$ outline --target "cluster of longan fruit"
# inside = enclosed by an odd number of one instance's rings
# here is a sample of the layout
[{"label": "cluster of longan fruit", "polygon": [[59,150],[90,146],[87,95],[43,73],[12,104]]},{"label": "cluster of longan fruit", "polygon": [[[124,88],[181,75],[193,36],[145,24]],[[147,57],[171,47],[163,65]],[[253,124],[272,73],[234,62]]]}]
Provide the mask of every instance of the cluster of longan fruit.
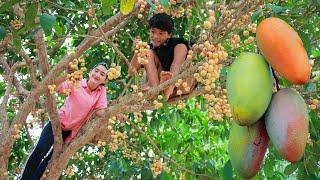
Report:
[{"label": "cluster of longan fruit", "polygon": [[236,49],[240,47],[240,44],[239,44],[241,40],[239,35],[237,34],[233,34],[231,37],[230,41],[231,43],[232,49]]},{"label": "cluster of longan fruit", "polygon": [[177,109],[179,109],[180,110],[185,108],[186,106],[186,105],[183,101],[179,101],[179,103],[177,105]]},{"label": "cluster of longan fruit", "polygon": [[182,6],[179,6],[176,10],[176,8],[171,10],[170,13],[171,16],[176,18],[180,18],[180,17],[184,16],[185,10]]},{"label": "cluster of longan fruit", "polygon": [[111,139],[111,141],[108,145],[109,149],[114,152],[115,151],[119,148],[119,146],[126,144],[126,140],[127,136],[126,133],[122,133],[118,131],[115,131],[115,132],[111,134],[112,141]]},{"label": "cluster of longan fruit", "polygon": [[[72,72],[69,74],[67,74],[67,82],[73,87],[78,87],[79,85],[79,81],[83,79],[83,73],[86,71],[85,62],[84,58],[80,58],[79,60],[75,59],[73,61],[69,62],[69,69],[74,72]],[[71,89],[64,89],[63,93],[67,95],[69,95],[71,93]],[[79,70],[78,66],[79,62],[81,67]]]},{"label": "cluster of longan fruit", "polygon": [[126,146],[125,146],[123,150],[123,156],[129,158],[130,158],[135,162],[137,163],[141,161],[141,160],[140,156],[138,152],[130,149]]},{"label": "cluster of longan fruit", "polygon": [[131,84],[131,87],[133,91],[133,92],[137,92],[139,88],[138,86],[133,84],[132,86]]},{"label": "cluster of longan fruit", "polygon": [[74,155],[73,159],[77,159],[81,161],[85,158],[79,154],[81,153],[77,152],[76,151],[75,157]]},{"label": "cluster of longan fruit", "polygon": [[118,65],[117,67],[115,63],[113,63],[112,62],[111,67],[108,71],[107,73],[108,79],[109,80],[118,79],[116,78],[120,77],[121,73],[121,66]]},{"label": "cluster of longan fruit", "polygon": [[13,126],[13,130],[12,135],[13,139],[18,139],[20,136],[20,128],[23,126],[20,124],[14,124]]},{"label": "cluster of longan fruit", "polygon": [[75,171],[74,173],[75,170],[73,166],[68,166],[66,170],[65,169],[65,173],[69,178],[73,176],[74,176]]},{"label": "cluster of longan fruit", "polygon": [[224,49],[224,48],[218,45],[217,47],[213,46],[209,43],[205,43],[209,41],[205,41],[204,45],[200,44],[199,47],[202,45],[203,46],[202,50],[203,51],[199,54],[206,59],[207,59],[203,64],[198,67],[198,72],[194,74],[195,79],[199,82],[203,84],[204,86],[205,91],[207,92],[211,91],[211,89],[215,88],[215,83],[216,79],[218,79],[220,75],[221,64],[217,64],[220,62],[226,59],[228,55]]},{"label": "cluster of longan fruit", "polygon": [[141,122],[143,117],[143,114],[140,112],[135,112],[133,113],[135,122]]},{"label": "cluster of longan fruit", "polygon": [[138,39],[135,44],[135,51],[134,51],[137,56],[137,60],[139,64],[147,64],[149,60],[149,55],[150,47],[147,43],[142,41],[143,40]]},{"label": "cluster of longan fruit", "polygon": [[47,113],[45,113],[45,109],[41,108],[36,111],[35,110],[31,111],[31,115],[33,116],[33,122],[37,122],[40,123],[49,118],[48,117]]},{"label": "cluster of longan fruit", "polygon": [[10,24],[15,30],[19,30],[23,25],[23,24],[20,20],[16,19],[15,20],[11,20],[10,23]]},{"label": "cluster of longan fruit", "polygon": [[153,164],[151,166],[151,170],[154,177],[158,176],[164,169],[164,165],[162,161],[158,159],[159,160],[154,160]]},{"label": "cluster of longan fruit", "polygon": [[162,13],[166,12],[165,11],[163,7],[161,6],[163,5],[158,4],[156,5],[155,14]]},{"label": "cluster of longan fruit", "polygon": [[182,95],[183,91],[186,92],[190,92],[191,88],[189,84],[185,81],[181,80],[183,79],[177,79],[179,80],[175,83],[175,87],[177,87],[177,95]]},{"label": "cluster of longan fruit", "polygon": [[101,159],[103,159],[106,154],[106,152],[104,151],[100,151],[102,152],[97,152],[96,155]]},{"label": "cluster of longan fruit", "polygon": [[146,0],[138,0],[139,5],[140,4],[138,17],[139,19],[143,18],[142,12],[143,14],[146,10],[146,7],[148,3]]},{"label": "cluster of longan fruit", "polygon": [[203,25],[204,29],[208,30],[211,29],[212,29],[216,22],[215,12],[214,11],[210,9],[209,11],[208,9],[208,18],[207,20],[203,22]]},{"label": "cluster of longan fruit", "polygon": [[187,17],[191,17],[192,15],[192,11],[191,6],[187,6],[185,10],[185,13]]},{"label": "cluster of longan fruit", "polygon": [[220,121],[222,121],[224,116],[231,118],[232,115],[229,104],[228,104],[226,92],[228,91],[226,89],[222,89],[221,86],[217,86],[213,92],[212,93],[208,93],[204,95],[205,101],[206,102],[205,106],[208,110],[208,114],[209,118]]},{"label": "cluster of longan fruit", "polygon": [[50,94],[54,94],[56,90],[56,85],[54,84],[50,85],[48,85],[48,87]]},{"label": "cluster of longan fruit", "polygon": [[317,99],[313,99],[309,101],[309,105],[308,105],[311,110],[313,110],[317,109],[317,108],[319,105],[319,100]]},{"label": "cluster of longan fruit", "polygon": [[88,10],[88,14],[89,18],[94,18],[95,16],[95,11],[94,7],[90,7]]},{"label": "cluster of longan fruit", "polygon": [[162,107],[163,107],[163,103],[160,101],[163,100],[163,96],[162,95],[158,95],[157,100],[154,100],[153,103],[156,109],[158,109]]}]

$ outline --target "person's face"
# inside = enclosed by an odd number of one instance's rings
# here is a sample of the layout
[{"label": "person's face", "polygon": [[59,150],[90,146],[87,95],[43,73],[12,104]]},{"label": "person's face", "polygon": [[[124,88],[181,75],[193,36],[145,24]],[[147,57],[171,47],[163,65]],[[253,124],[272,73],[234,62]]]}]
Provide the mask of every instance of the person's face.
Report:
[{"label": "person's face", "polygon": [[99,85],[105,83],[107,75],[107,69],[102,65],[98,65],[98,66],[91,70],[89,76],[89,81],[94,84]]},{"label": "person's face", "polygon": [[164,43],[167,39],[171,37],[171,34],[170,34],[166,31],[156,28],[151,28],[150,31],[150,36],[151,42],[154,47],[157,47]]}]

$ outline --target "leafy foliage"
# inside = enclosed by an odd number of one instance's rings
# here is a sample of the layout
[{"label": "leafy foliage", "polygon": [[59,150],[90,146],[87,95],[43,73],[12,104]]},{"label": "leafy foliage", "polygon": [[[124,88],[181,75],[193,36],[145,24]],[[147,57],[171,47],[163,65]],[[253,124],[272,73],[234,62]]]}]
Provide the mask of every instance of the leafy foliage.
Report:
[{"label": "leafy foliage", "polygon": [[[177,109],[175,105],[165,105],[162,109],[143,112],[139,122],[133,113],[129,115],[130,120],[144,133],[135,130],[131,124],[120,122],[113,124],[114,131],[126,132],[129,146],[120,146],[115,152],[108,146],[98,147],[94,144],[84,146],[69,162],[69,167],[73,167],[75,174],[71,176],[64,172],[61,179],[91,179],[95,178],[126,179],[135,178],[150,179],[206,179],[222,177],[224,179],[241,179],[233,172],[227,151],[228,139],[231,120],[225,117],[223,123],[208,118],[208,114],[202,97],[196,97],[186,101],[186,107],[182,110]],[[46,44],[48,49],[54,48],[62,38],[69,37],[64,45],[49,57],[49,64],[53,66],[76,47],[92,29],[98,27],[115,13],[120,11],[125,14],[131,13],[135,0],[120,1],[112,0],[93,1],[96,19],[90,17],[86,14],[91,5],[83,0],[77,1],[61,0],[56,2],[52,1],[42,1],[38,3],[27,2],[22,4],[25,8],[25,18],[20,19],[24,26],[20,29],[15,29],[10,25],[10,21],[18,18],[15,13],[11,10],[18,0],[13,0],[0,3],[0,41],[11,33],[13,49],[8,49],[6,53],[11,65],[22,60],[16,52],[23,48],[28,49],[30,57],[36,57],[33,35],[36,29],[42,28],[46,36]],[[277,16],[292,25],[299,34],[313,64],[313,71],[310,83],[301,87],[295,87],[300,91],[307,102],[312,99],[320,99],[319,91],[320,87],[320,48],[319,44],[320,30],[320,2],[309,0],[290,0],[279,3],[274,0],[251,15],[251,20],[257,23],[269,16]],[[311,140],[307,145],[303,158],[295,164],[291,164],[281,158],[270,143],[262,168],[255,179],[316,179],[320,177],[320,113],[319,109],[310,110],[309,131]],[[84,56],[88,70],[98,62],[103,61],[107,62],[109,66],[113,63],[122,66],[121,80],[107,82],[109,100],[117,99],[123,92],[124,86],[123,82],[138,84],[139,78],[127,78],[127,66],[120,55],[116,52],[110,43],[100,43],[84,52]],[[116,45],[126,58],[133,57],[132,42],[138,36],[144,41],[149,42],[148,27],[146,20],[151,16],[157,6],[148,0],[151,7],[142,19],[133,16],[127,25],[109,40]],[[32,149],[29,130],[38,131],[48,118],[45,112],[37,114],[42,119],[36,122],[36,114],[27,120],[28,124],[24,127],[14,145],[9,162],[9,179],[17,178],[28,154]],[[198,42],[202,29],[202,22],[207,18],[201,5],[204,1],[199,0],[191,8],[191,17],[184,16],[174,19],[176,30],[174,35],[186,38],[192,42]],[[234,51],[229,41],[220,42],[229,53],[229,58],[232,60],[244,51],[257,52],[256,44],[243,44]],[[28,91],[32,89],[28,69],[20,69],[17,73]],[[11,120],[16,114],[17,110],[17,104],[21,103],[20,98],[12,97],[9,102],[8,114]],[[166,168],[156,177],[152,172],[152,166],[155,160],[162,160]],[[0,75],[0,98],[4,97],[6,81]],[[228,67],[224,67],[219,82],[223,87]],[[280,87],[294,86],[280,78]],[[164,7],[171,7],[168,0],[159,0]],[[242,31],[238,31],[242,42],[246,39]],[[41,8],[43,13],[37,17],[37,8]],[[43,107],[38,103],[35,108],[37,112]],[[127,152],[136,152],[136,156],[130,156]],[[59,103],[63,102],[64,97],[58,97]],[[99,158],[98,153],[106,152]],[[181,1],[182,6],[188,1]],[[40,22],[35,21],[39,16]],[[194,61],[201,61],[200,57]],[[217,18],[222,15],[216,14]]]}]

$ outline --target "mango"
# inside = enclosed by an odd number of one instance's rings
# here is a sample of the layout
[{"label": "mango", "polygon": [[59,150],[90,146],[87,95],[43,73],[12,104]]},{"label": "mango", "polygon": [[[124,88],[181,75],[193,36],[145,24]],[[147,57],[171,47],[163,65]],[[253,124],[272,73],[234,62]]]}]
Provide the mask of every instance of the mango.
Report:
[{"label": "mango", "polygon": [[259,48],[261,52],[268,62],[281,76],[289,81],[294,84],[304,84],[308,82],[310,78],[311,71],[311,67],[308,60],[308,56],[301,39],[296,31],[287,23],[279,18],[271,17],[264,20],[258,25],[256,35],[257,43]]},{"label": "mango", "polygon": [[250,126],[240,126],[235,123],[232,124],[230,132],[228,148],[231,163],[235,170],[241,177],[246,178],[250,178],[256,175],[260,168],[266,152],[269,142],[269,138],[265,126],[264,120],[262,119]]},{"label": "mango", "polygon": [[308,125],[309,117],[308,113],[307,106],[304,100],[297,91],[289,88],[285,88],[287,89],[282,89],[273,95],[269,108],[266,113],[265,118],[266,128],[271,141],[275,148],[282,157],[287,160],[291,162],[297,162],[303,155],[305,148],[308,136]]},{"label": "mango", "polygon": [[242,53],[233,63],[230,68],[227,75],[227,95],[231,110],[234,118],[237,123],[242,126],[245,126],[253,124],[261,118],[264,113],[267,109],[271,99],[272,93],[272,80],[270,70],[267,63],[262,56],[254,53]]}]

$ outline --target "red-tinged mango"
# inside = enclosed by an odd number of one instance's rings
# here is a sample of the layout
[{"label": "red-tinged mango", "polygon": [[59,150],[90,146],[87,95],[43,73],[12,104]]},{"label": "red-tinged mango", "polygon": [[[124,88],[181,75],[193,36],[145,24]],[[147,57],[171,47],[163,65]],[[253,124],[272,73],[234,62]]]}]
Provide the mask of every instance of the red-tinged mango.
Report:
[{"label": "red-tinged mango", "polygon": [[228,100],[234,118],[237,123],[242,126],[245,126],[253,124],[260,119],[268,107],[271,99],[272,93],[272,81],[270,71],[267,63],[262,56],[254,53],[242,53],[233,63],[230,68],[228,72],[227,79],[227,92]]},{"label": "red-tinged mango", "polygon": [[231,163],[235,170],[241,177],[246,178],[250,178],[256,175],[260,168],[266,152],[269,142],[269,138],[265,128],[265,124],[262,118],[261,120],[250,126],[240,126],[233,122],[230,132],[228,150],[230,158]]},{"label": "red-tinged mango", "polygon": [[304,100],[297,91],[288,88],[286,89],[282,89],[275,94],[272,98],[270,105],[266,113],[265,118],[266,128],[269,136],[275,148],[282,157],[287,160],[291,162],[297,162],[302,156],[304,152],[308,136],[308,121],[309,119],[307,107]]},{"label": "red-tinged mango", "polygon": [[261,52],[268,62],[281,76],[289,81],[294,84],[304,84],[308,82],[310,78],[311,67],[310,66],[307,53],[303,45],[303,43],[296,31],[288,24],[284,21],[278,18],[271,17],[264,20],[258,25],[256,33],[256,37],[258,46]]}]

